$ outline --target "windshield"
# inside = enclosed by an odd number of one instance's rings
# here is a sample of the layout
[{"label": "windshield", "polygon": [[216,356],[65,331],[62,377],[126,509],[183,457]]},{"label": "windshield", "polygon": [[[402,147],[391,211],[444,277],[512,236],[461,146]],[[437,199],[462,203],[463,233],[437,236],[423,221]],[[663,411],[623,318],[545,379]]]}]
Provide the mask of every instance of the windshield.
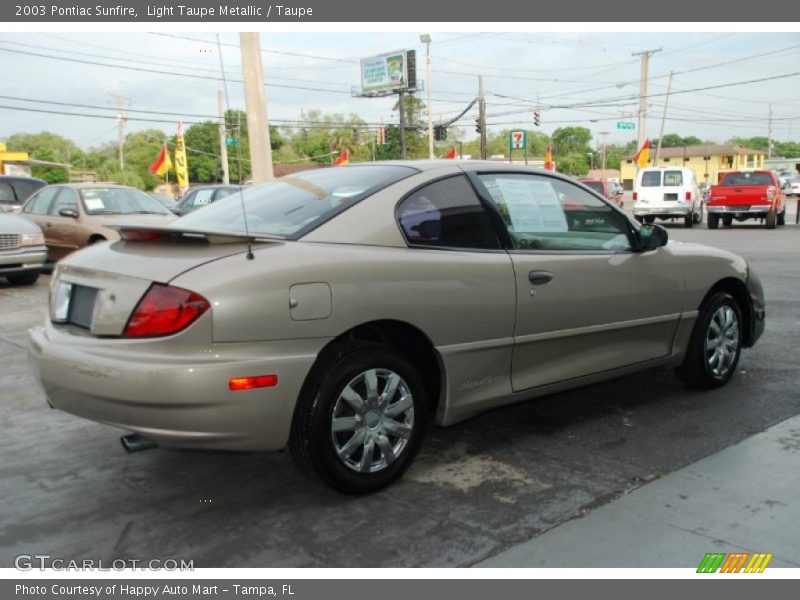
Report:
[{"label": "windshield", "polygon": [[394,165],[376,165],[327,168],[305,171],[252,187],[213,203],[202,210],[188,214],[175,222],[177,227],[212,231],[245,232],[242,203],[247,217],[247,228],[250,234],[274,237],[296,238],[378,190],[417,172],[414,168]]},{"label": "windshield", "polygon": [[171,213],[152,197],[144,192],[132,188],[118,187],[93,187],[78,189],[86,214],[90,215],[121,214],[163,214],[170,215]]},{"label": "windshield", "polygon": [[583,182],[586,186],[598,193],[602,195],[604,194],[604,191],[602,182],[591,181],[589,182]]},{"label": "windshield", "polygon": [[725,176],[720,185],[729,186],[763,185],[774,185],[769,173],[745,172],[740,173],[732,173]]}]

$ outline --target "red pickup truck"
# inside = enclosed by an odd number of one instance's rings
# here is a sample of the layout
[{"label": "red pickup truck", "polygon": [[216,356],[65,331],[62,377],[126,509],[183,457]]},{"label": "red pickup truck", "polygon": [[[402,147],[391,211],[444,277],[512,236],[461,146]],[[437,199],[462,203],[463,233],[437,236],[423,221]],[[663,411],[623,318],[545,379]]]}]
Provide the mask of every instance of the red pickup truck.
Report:
[{"label": "red pickup truck", "polygon": [[763,170],[761,171],[744,171],[730,172],[721,176],[719,184],[711,187],[707,204],[708,217],[707,222],[709,229],[716,229],[721,219],[723,225],[730,226],[734,219],[741,221],[749,219],[759,219],[764,221],[766,228],[772,229],[785,223],[786,199],[777,176],[771,171]]},{"label": "red pickup truck", "polygon": [[622,193],[616,190],[612,183],[606,179],[590,178],[585,177],[579,179],[580,182],[603,196],[609,200],[615,203],[618,207],[622,208],[623,204],[623,200]]}]

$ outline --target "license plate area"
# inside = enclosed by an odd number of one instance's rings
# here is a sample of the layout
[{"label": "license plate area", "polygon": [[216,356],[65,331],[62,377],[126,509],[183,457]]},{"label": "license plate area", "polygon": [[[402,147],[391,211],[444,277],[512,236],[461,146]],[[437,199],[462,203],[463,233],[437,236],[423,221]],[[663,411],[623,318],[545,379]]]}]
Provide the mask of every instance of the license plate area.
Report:
[{"label": "license plate area", "polygon": [[70,296],[67,322],[86,329],[91,329],[96,298],[98,289],[79,285],[73,285]]},{"label": "license plate area", "polygon": [[665,193],[664,196],[664,200],[667,201],[677,201],[678,199],[678,194],[676,193]]}]

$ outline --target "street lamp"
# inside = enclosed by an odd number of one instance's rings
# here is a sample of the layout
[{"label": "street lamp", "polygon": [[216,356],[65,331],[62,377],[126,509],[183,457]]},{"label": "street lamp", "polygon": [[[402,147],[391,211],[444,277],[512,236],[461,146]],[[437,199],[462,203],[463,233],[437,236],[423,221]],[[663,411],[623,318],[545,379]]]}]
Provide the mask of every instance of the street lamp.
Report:
[{"label": "street lamp", "polygon": [[427,95],[427,106],[428,126],[429,158],[434,159],[434,145],[432,117],[431,81],[431,68],[430,45],[432,40],[430,34],[426,33],[420,35],[420,41],[426,45],[426,57],[427,75],[426,79]]}]

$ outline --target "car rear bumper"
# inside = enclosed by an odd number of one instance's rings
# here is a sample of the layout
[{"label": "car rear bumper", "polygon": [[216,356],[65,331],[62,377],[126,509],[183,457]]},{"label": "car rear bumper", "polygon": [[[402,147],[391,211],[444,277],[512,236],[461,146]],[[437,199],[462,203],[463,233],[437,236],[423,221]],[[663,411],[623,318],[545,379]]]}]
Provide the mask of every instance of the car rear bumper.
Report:
[{"label": "car rear bumper", "polygon": [[45,246],[36,246],[14,249],[15,250],[0,251],[0,275],[9,275],[20,274],[35,270],[41,270],[44,264],[47,254]]},{"label": "car rear bumper", "polygon": [[725,206],[721,205],[707,205],[707,212],[710,214],[728,214],[735,215],[765,215],[771,211],[771,205],[766,204],[764,205],[738,206],[734,205],[729,205]]},{"label": "car rear bumper", "polygon": [[[48,397],[51,406],[85,418],[133,431],[164,446],[234,450],[279,450],[287,444],[296,401],[304,380],[325,340],[300,340],[292,342],[266,342],[239,344],[213,344],[205,348],[190,346],[176,353],[174,346],[163,354],[142,350],[142,345],[119,339],[110,340],[74,335],[56,328],[49,323],[29,331],[29,353],[36,376]],[[277,374],[278,386],[231,392],[227,384],[232,377]]]},{"label": "car rear bumper", "polygon": [[683,218],[691,214],[693,209],[692,205],[688,204],[687,205],[661,206],[634,205],[633,212],[634,216],[647,216],[670,217],[679,217]]}]

